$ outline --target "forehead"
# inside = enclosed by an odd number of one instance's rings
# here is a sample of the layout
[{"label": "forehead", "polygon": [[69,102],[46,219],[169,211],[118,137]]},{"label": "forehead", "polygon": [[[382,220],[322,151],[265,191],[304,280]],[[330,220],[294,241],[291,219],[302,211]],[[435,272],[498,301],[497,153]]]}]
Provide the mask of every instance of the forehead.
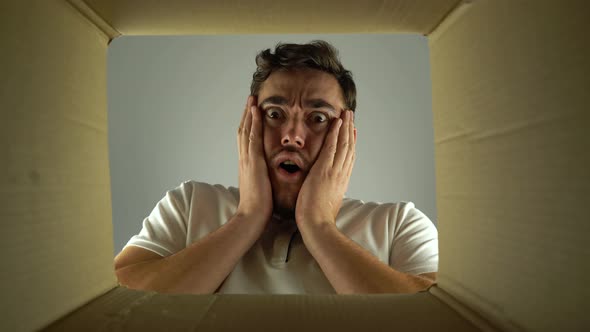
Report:
[{"label": "forehead", "polygon": [[335,107],[340,108],[344,107],[342,92],[340,87],[335,77],[328,73],[319,70],[311,69],[292,69],[290,70],[281,70],[273,72],[262,85],[258,100],[260,101],[269,96],[278,95],[286,98],[292,102],[299,98],[310,99],[320,98],[332,103]]}]

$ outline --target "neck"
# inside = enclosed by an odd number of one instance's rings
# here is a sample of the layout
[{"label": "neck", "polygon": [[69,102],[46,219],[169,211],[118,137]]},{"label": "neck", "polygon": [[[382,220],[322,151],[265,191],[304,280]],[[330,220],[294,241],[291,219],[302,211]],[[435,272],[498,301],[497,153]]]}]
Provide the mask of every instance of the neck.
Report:
[{"label": "neck", "polygon": [[295,214],[293,209],[289,209],[277,207],[274,207],[273,212],[273,218],[276,219],[280,221],[294,221],[295,219]]}]

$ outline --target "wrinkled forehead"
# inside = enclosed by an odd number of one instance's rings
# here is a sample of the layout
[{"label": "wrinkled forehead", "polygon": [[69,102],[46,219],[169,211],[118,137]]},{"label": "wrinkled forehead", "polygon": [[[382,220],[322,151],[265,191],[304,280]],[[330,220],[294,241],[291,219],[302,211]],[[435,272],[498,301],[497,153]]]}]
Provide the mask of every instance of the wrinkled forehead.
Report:
[{"label": "wrinkled forehead", "polygon": [[287,99],[291,102],[296,102],[302,99],[323,99],[331,103],[336,107],[340,109],[344,107],[342,91],[335,77],[328,73],[319,70],[311,69],[294,69],[286,70],[285,69],[272,72],[263,84],[259,94],[259,102],[269,96],[278,95]]}]

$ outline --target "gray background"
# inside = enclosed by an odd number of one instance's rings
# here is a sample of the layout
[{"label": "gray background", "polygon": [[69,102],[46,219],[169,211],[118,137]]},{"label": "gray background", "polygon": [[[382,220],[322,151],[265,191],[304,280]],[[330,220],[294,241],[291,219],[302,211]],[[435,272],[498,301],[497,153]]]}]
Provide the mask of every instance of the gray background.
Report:
[{"label": "gray background", "polygon": [[108,48],[108,107],[109,139],[115,255],[121,250],[131,236],[139,232],[143,220],[167,191],[190,179],[238,187],[236,133],[255,67],[254,57],[261,49],[272,48],[280,41],[301,43],[323,38],[339,49],[343,66],[352,71],[357,87],[357,157],[347,196],[368,201],[390,202],[411,201],[436,224],[434,157],[429,56],[426,37],[418,35],[253,35],[231,36],[126,36],[115,39]]}]

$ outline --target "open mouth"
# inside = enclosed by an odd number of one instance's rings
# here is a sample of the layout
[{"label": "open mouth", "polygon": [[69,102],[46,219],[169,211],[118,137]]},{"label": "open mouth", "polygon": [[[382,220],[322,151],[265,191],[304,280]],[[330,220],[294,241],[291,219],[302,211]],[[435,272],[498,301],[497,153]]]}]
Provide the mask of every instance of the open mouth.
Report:
[{"label": "open mouth", "polygon": [[296,164],[290,161],[285,161],[279,165],[280,167],[289,173],[292,174],[296,173],[301,170]]}]

